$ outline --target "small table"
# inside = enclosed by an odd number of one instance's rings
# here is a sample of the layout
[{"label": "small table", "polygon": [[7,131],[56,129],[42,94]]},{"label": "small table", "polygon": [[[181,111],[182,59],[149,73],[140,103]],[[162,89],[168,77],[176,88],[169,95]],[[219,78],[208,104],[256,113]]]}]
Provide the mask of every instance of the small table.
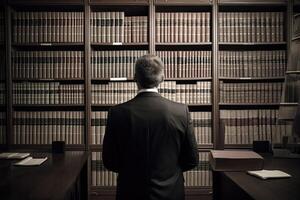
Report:
[{"label": "small table", "polygon": [[88,155],[86,152],[79,152],[71,151],[64,154],[38,153],[31,153],[31,156],[36,157],[43,157],[47,156],[49,159],[39,166],[14,166],[13,164],[19,160],[0,160],[0,199],[11,200],[51,200],[84,199],[88,199],[87,171]]}]

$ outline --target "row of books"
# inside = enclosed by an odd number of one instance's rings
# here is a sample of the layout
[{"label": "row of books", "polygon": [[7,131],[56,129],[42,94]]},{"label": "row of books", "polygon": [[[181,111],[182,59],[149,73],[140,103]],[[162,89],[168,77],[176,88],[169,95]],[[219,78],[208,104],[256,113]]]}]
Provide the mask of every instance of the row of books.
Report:
[{"label": "row of books", "polygon": [[282,83],[280,82],[263,82],[255,83],[225,83],[221,81],[220,84],[220,102],[223,103],[279,103],[280,101],[281,94],[282,90]]},{"label": "row of books", "polygon": [[4,12],[2,11],[0,11],[0,43],[3,43],[5,40],[5,29],[6,31],[5,27],[5,23]]},{"label": "row of books", "polygon": [[91,41],[93,42],[104,43],[123,42],[124,36],[124,29],[125,13],[123,12],[91,12],[91,17],[90,15],[91,21],[90,20],[91,26]]},{"label": "row of books", "polygon": [[300,14],[298,13],[294,15],[293,26],[293,35],[295,36],[299,36],[300,32]]},{"label": "row of books", "polygon": [[111,171],[109,171],[104,167],[102,159],[102,152],[92,152],[91,161],[91,174],[92,186],[116,186],[117,184],[117,173],[115,173]]},{"label": "row of books", "polygon": [[146,16],[127,16],[125,17],[124,26],[124,42],[127,43],[147,43],[148,41],[148,17]]},{"label": "row of books", "polygon": [[286,77],[285,92],[285,102],[299,102],[300,100],[300,74],[290,74]]},{"label": "row of books", "polygon": [[298,39],[291,42],[291,44],[289,57],[288,64],[288,71],[300,71],[299,53],[300,49],[300,43]]},{"label": "row of books", "polygon": [[207,77],[211,77],[212,75],[212,60],[211,51],[157,51],[156,53],[163,61],[165,65],[164,67],[165,71],[165,78],[186,78]]},{"label": "row of books", "polygon": [[80,78],[84,77],[84,51],[12,51],[12,70],[13,78],[18,79],[24,79],[28,78],[35,79],[57,79]]},{"label": "row of books", "polygon": [[137,50],[125,50],[123,51],[92,51],[91,64],[91,72],[92,78],[107,78],[122,77],[133,78],[134,76],[134,68],[136,60],[140,57],[148,53],[147,51]]},{"label": "row of books", "polygon": [[[208,156],[208,152],[199,152],[199,166],[192,170],[184,173],[185,185],[186,186],[212,186],[212,174],[210,170],[209,171]],[[108,171],[104,166],[102,160],[102,152],[92,152],[91,170],[91,174],[92,186],[116,186],[117,184],[117,173],[111,172],[113,171]]]},{"label": "row of books", "polygon": [[148,21],[147,16],[125,16],[125,12],[91,12],[91,41],[95,43],[110,43],[119,42],[124,43],[122,42],[129,43],[146,43],[148,40]]},{"label": "row of books", "polygon": [[[191,118],[193,121],[194,133],[198,144],[211,144],[212,142],[212,133],[211,112],[191,112]],[[91,131],[91,138],[92,144],[103,144],[103,139],[104,137],[107,120],[107,111],[99,111],[95,112],[92,112]]]},{"label": "row of books", "polygon": [[14,144],[50,144],[54,141],[64,141],[68,144],[84,144],[84,112],[80,111],[37,111],[25,112],[15,111],[13,114],[13,139]]},{"label": "row of books", "polygon": [[220,119],[224,122],[225,126],[225,144],[251,144],[255,140],[268,140],[273,143],[281,143],[283,136],[291,135],[292,131],[292,126],[291,122],[286,122],[278,121],[278,110],[272,109],[263,109],[259,110],[253,109],[255,110],[220,110]]},{"label": "row of books", "polygon": [[46,43],[69,42],[84,42],[84,12],[24,12],[14,11],[13,14],[13,42],[18,43]]},{"label": "row of books", "polygon": [[5,83],[0,83],[0,105],[4,105],[6,102],[6,87]]},{"label": "row of books", "polygon": [[58,82],[47,82],[43,83],[43,82],[38,83],[34,82],[23,82],[19,83],[13,83],[13,103],[16,104],[84,104],[84,84],[62,84]]},{"label": "row of books", "polygon": [[190,43],[211,42],[211,12],[175,12],[177,13],[171,12],[156,12],[156,43]]},{"label": "row of books", "polygon": [[284,30],[284,12],[219,12],[219,25],[220,29],[219,40],[221,42],[258,42],[256,43],[265,42],[281,42],[285,41]]},{"label": "row of books", "polygon": [[274,50],[270,51],[219,51],[219,75],[222,77],[281,77],[285,75],[286,68],[287,66],[286,51],[282,50]]},{"label": "row of books", "polygon": [[[211,103],[211,82],[205,81],[198,81],[194,84],[178,84],[174,81],[166,81],[161,83],[159,87],[159,91],[162,96],[171,100],[182,103],[189,104],[207,104]],[[110,82],[106,84],[92,84],[92,104],[117,104],[128,101],[134,97],[137,93],[137,88],[136,83],[132,82]]]},{"label": "row of books", "polygon": [[4,81],[6,76],[6,65],[5,61],[6,61],[5,59],[6,55],[5,48],[1,49],[3,48],[0,48],[0,81]]},{"label": "row of books", "polygon": [[6,142],[6,112],[0,112],[0,144],[5,144]]},{"label": "row of books", "polygon": [[209,152],[199,152],[199,161],[200,161],[197,167],[193,168],[193,169],[183,173],[183,174],[185,181],[185,185],[186,187],[195,186],[212,187],[212,173],[210,169],[209,160]]},{"label": "row of books", "polygon": [[212,144],[212,113],[210,112],[190,112],[191,118],[193,122],[194,132],[196,138],[197,144]]}]

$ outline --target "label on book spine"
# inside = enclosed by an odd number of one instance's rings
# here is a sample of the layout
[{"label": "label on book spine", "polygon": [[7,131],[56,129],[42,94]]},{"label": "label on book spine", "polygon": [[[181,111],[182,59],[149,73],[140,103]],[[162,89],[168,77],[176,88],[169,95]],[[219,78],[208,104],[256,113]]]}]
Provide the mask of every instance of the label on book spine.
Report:
[{"label": "label on book spine", "polygon": [[121,77],[117,78],[110,78],[110,81],[125,81],[128,79],[125,77]]},{"label": "label on book spine", "polygon": [[52,46],[52,43],[41,43],[40,46]]}]

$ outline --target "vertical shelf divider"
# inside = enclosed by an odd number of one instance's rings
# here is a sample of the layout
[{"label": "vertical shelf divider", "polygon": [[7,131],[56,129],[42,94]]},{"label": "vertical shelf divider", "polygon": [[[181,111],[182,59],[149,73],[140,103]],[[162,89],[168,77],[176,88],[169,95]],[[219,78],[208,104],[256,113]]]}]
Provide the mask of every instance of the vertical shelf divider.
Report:
[{"label": "vertical shelf divider", "polygon": [[218,2],[217,0],[213,0],[212,11],[212,60],[213,58],[212,65],[212,99],[212,117],[213,125],[212,123],[213,133],[213,145],[214,149],[223,149],[224,147],[224,141],[222,140],[223,136],[220,135],[220,122],[219,101],[219,89],[218,68]]},{"label": "vertical shelf divider", "polygon": [[148,34],[148,41],[150,46],[149,47],[149,53],[151,54],[155,54],[155,47],[156,37],[155,30],[156,32],[155,15],[155,9],[154,0],[149,0],[149,12],[148,17],[149,21]]},{"label": "vertical shelf divider", "polygon": [[11,14],[11,8],[9,5],[5,5],[5,21],[6,27],[5,25],[6,33],[6,39],[5,43],[6,53],[6,100],[6,116],[7,116],[6,120],[7,124],[6,131],[6,143],[7,149],[11,149],[11,144],[13,144],[13,122],[12,124],[13,119],[12,100],[12,87],[11,58],[11,47],[12,49],[11,42],[11,30],[12,23]]},{"label": "vertical shelf divider", "polygon": [[88,1],[89,0],[85,0],[84,5],[84,42],[85,48],[84,46],[85,72],[85,148],[88,152],[89,148],[90,140],[90,122],[91,110],[90,91],[91,80],[90,75],[90,58],[91,52],[90,54],[91,49],[90,45],[90,7]]},{"label": "vertical shelf divider", "polygon": [[87,166],[87,190],[89,195],[88,196],[88,200],[90,199],[91,181],[91,170],[90,141],[91,119],[90,120],[91,112],[91,99],[90,90],[91,86],[90,65],[91,46],[90,39],[90,9],[89,0],[84,0],[84,57],[85,61],[84,65],[85,73],[84,77],[85,83],[85,132],[84,130],[85,136],[85,150],[88,151],[89,155]]}]

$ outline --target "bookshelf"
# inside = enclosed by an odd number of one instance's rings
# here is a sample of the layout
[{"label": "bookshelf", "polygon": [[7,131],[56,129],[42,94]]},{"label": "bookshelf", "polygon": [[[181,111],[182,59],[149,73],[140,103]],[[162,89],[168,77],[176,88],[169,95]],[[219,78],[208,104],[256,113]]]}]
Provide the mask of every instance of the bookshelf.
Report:
[{"label": "bookshelf", "polygon": [[[276,130],[281,130],[283,135],[288,134],[290,127],[290,123],[276,122],[280,105],[281,86],[288,74],[297,74],[299,70],[286,71],[291,39],[298,41],[299,34],[292,37],[288,28],[291,22],[288,18],[292,16],[298,19],[299,5],[294,6],[294,12],[290,13],[291,1],[276,0],[162,0],[10,0],[8,4],[3,5],[5,1],[0,1],[0,10],[5,15],[5,41],[0,42],[0,47],[6,54],[0,58],[5,64],[4,80],[6,104],[1,105],[1,113],[6,113],[6,145],[0,144],[0,148],[50,150],[50,142],[55,137],[51,136],[41,142],[30,142],[31,135],[18,145],[15,141],[15,114],[34,116],[48,112],[50,120],[43,119],[41,123],[48,123],[47,127],[58,128],[53,117],[63,115],[64,126],[77,126],[72,114],[80,113],[81,132],[79,143],[65,145],[67,150],[86,150],[90,152],[89,180],[91,199],[111,199],[115,193],[115,187],[102,182],[94,178],[109,173],[104,170],[99,156],[102,150],[101,140],[105,125],[105,114],[110,107],[134,96],[133,64],[136,58],[148,52],[160,56],[166,65],[166,79],[160,90],[163,96],[188,104],[190,110],[195,116],[194,120],[198,131],[198,148],[201,155],[206,155],[210,149],[250,149],[253,139],[271,140],[278,143],[280,135]],[[190,184],[186,187],[187,199],[212,199],[212,191],[207,159],[203,157],[202,165],[191,176],[203,177],[204,182]],[[22,23],[15,19],[40,19],[39,26],[33,28],[33,33],[25,27],[23,40],[19,41],[15,31],[24,28]],[[74,87],[79,85],[81,89],[81,100],[71,95],[66,102],[57,101],[57,91],[61,91],[61,98],[66,97],[65,92],[69,90],[60,87]],[[99,88],[104,86],[117,88],[127,97],[110,95]],[[234,101],[223,101],[221,87],[225,85],[231,95],[236,97]],[[33,119],[34,127],[25,126],[25,130],[48,131],[40,129],[40,122]],[[53,37],[43,33],[50,28],[42,26],[49,23],[53,25]],[[35,97],[31,103],[28,99],[27,89],[22,87],[28,86]],[[20,91],[26,101],[15,102],[16,96]],[[270,96],[265,95],[270,101],[254,101],[267,92]],[[243,101],[239,101],[242,95],[246,93],[253,93],[252,98],[248,97]],[[69,15],[71,20],[66,20],[59,23],[51,18],[62,19]],[[225,135],[222,134],[220,122],[225,122]],[[249,131],[258,127],[261,131],[251,135]],[[194,97],[193,90],[203,97]],[[47,91],[47,86],[49,94],[40,94],[39,91]],[[94,100],[102,94],[104,99]],[[244,130],[246,136],[237,133]],[[71,41],[63,32],[70,34]],[[206,88],[203,93],[199,88]],[[66,128],[66,133],[73,132]],[[199,119],[196,115],[205,116]],[[77,23],[76,28],[70,26]],[[105,24],[106,28],[99,26]],[[104,97],[114,96],[110,99]],[[110,26],[113,20],[114,26]],[[76,66],[76,70],[71,67]]]},{"label": "bookshelf", "polygon": [[300,30],[299,31],[300,23],[300,9],[299,2],[295,0],[293,4],[289,4],[288,9],[291,14],[288,16],[288,20],[291,22],[288,27],[289,31],[289,42],[288,49],[289,53],[288,62],[288,66],[287,70],[285,74],[285,80],[280,107],[279,118],[281,120],[291,122],[289,121],[293,121],[299,102],[300,98],[299,94],[300,84],[300,67],[298,63],[299,48],[300,36],[299,38]]},{"label": "bookshelf", "polygon": [[[278,112],[283,82],[287,65],[287,59],[288,33],[284,32],[287,27],[283,21],[287,20],[288,12],[287,6],[291,2],[279,1],[233,1],[221,0],[219,3],[219,40],[218,47],[219,63],[218,61],[220,91],[219,102],[220,118],[225,125],[223,147],[230,149],[247,149],[252,148],[252,140],[268,140],[274,143],[279,143],[281,135],[289,134],[289,130],[290,126],[285,124],[277,124]],[[282,134],[276,131],[282,129]],[[232,67],[228,72],[228,66]]]}]

